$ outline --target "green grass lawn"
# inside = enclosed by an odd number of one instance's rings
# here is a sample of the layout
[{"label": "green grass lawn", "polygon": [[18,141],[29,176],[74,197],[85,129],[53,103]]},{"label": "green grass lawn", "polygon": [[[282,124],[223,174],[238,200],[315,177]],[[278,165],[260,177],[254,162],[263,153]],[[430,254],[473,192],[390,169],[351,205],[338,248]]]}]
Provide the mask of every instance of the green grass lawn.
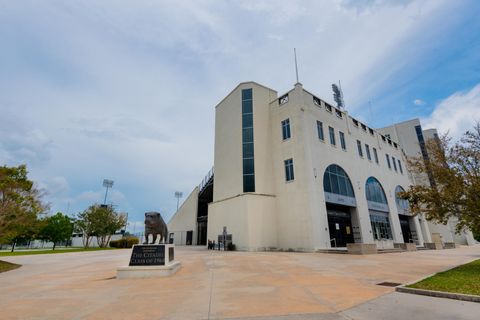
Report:
[{"label": "green grass lawn", "polygon": [[414,284],[407,286],[413,288],[431,290],[447,292],[468,294],[475,295],[480,295],[480,259],[472,262],[435,275]]},{"label": "green grass lawn", "polygon": [[28,251],[26,250],[22,250],[11,252],[0,252],[0,257],[3,256],[14,256],[27,255],[48,254],[59,254],[64,253],[79,252],[90,251],[113,250],[117,250],[117,248],[90,248],[86,249],[82,248],[56,248],[55,250],[49,249],[33,249]]},{"label": "green grass lawn", "polygon": [[3,261],[0,260],[0,273],[12,270],[20,267],[21,265],[11,263]]}]

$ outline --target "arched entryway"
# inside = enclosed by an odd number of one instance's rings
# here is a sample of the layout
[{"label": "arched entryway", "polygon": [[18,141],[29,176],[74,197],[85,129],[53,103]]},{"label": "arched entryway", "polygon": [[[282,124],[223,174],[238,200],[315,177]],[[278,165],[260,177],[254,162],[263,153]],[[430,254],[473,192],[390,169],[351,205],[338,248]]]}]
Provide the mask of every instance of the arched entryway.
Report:
[{"label": "arched entryway", "polygon": [[326,205],[331,248],[332,247],[345,247],[347,243],[355,243],[356,234],[359,234],[357,223],[352,223],[352,210],[357,207],[353,188],[350,180],[344,169],[335,164],[331,164],[326,170],[324,174],[323,181],[324,190]]},{"label": "arched entryway", "polygon": [[389,209],[387,199],[383,188],[378,180],[374,177],[369,177],[366,182],[365,189],[369,212],[373,236],[374,240],[376,241],[380,248],[393,247],[393,239],[389,215]]}]

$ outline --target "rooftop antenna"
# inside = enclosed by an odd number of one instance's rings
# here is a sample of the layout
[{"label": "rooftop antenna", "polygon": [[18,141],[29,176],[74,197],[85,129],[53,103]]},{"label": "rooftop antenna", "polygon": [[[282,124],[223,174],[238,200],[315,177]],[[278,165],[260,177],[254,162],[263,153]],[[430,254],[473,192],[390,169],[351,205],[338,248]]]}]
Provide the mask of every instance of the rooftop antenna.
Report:
[{"label": "rooftop antenna", "polygon": [[332,83],[332,89],[334,93],[334,100],[336,101],[338,109],[345,110],[345,104],[343,96],[343,92],[341,88],[341,85],[340,80],[338,85],[334,83],[333,85]]},{"label": "rooftop antenna", "polygon": [[296,84],[300,83],[299,82],[298,69],[297,61],[296,48],[294,48],[294,53],[295,63],[296,79]]}]

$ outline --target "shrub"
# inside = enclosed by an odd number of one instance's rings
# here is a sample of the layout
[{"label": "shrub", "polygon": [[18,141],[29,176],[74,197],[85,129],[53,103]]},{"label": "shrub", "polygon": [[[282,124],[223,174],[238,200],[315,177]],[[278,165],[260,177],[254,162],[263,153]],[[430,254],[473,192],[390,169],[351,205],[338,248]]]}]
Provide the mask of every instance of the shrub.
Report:
[{"label": "shrub", "polygon": [[115,248],[132,248],[133,246],[134,245],[139,243],[139,242],[138,238],[134,237],[125,237],[127,238],[122,238],[118,240],[111,240],[109,244],[110,247]]},{"label": "shrub", "polygon": [[118,248],[119,246],[119,240],[112,240],[109,242],[109,246],[113,248]]},{"label": "shrub", "polygon": [[139,239],[135,237],[130,237],[126,238],[127,240],[127,248],[132,248],[134,244],[139,244]]}]

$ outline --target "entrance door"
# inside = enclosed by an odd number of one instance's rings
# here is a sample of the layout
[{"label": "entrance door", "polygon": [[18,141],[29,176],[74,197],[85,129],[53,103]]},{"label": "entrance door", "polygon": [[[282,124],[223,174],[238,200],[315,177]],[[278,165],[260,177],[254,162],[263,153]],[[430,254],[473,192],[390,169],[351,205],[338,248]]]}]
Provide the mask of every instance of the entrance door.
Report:
[{"label": "entrance door", "polygon": [[208,217],[206,216],[202,216],[204,217],[198,217],[197,220],[197,245],[206,245],[207,243],[207,231]]},{"label": "entrance door", "polygon": [[350,213],[342,211],[334,210],[327,210],[328,218],[330,239],[336,239],[331,241],[331,247],[345,247],[347,243],[354,243],[354,239],[351,221]]},{"label": "entrance door", "polygon": [[409,220],[409,216],[404,215],[400,214],[399,217],[402,233],[404,240],[405,243],[407,243],[411,242],[413,238],[410,228]]},{"label": "entrance door", "polygon": [[193,231],[187,231],[186,238],[186,245],[192,245],[193,235]]}]

